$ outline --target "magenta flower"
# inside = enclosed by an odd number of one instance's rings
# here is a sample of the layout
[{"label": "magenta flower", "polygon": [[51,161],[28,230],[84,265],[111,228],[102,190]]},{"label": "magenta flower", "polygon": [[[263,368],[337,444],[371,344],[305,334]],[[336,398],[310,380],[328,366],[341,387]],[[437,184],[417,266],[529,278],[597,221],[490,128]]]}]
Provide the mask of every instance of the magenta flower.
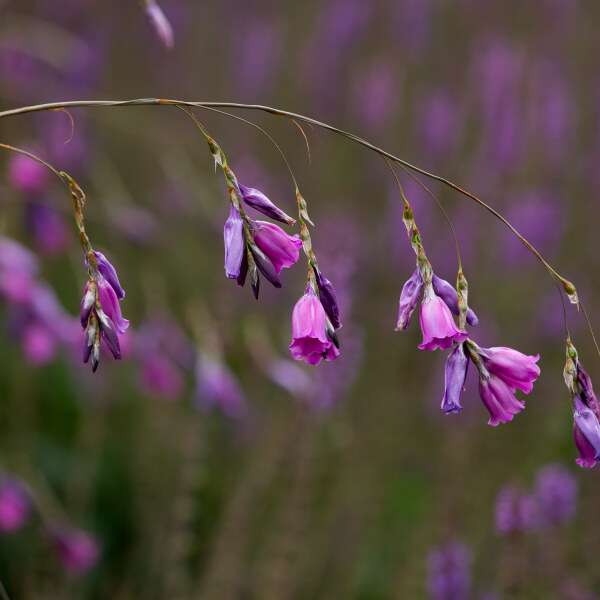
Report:
[{"label": "magenta flower", "polygon": [[52,533],[53,541],[62,563],[67,570],[75,574],[83,575],[93,568],[98,562],[100,555],[100,547],[94,536],[84,531],[76,529],[60,529]]},{"label": "magenta flower", "polygon": [[[232,203],[229,216],[224,227],[225,259],[225,269],[227,277],[231,279],[239,279],[245,252],[245,247],[243,231],[243,221],[238,211]],[[246,271],[247,269],[247,261],[246,263]]]},{"label": "magenta flower", "polygon": [[463,343],[459,343],[448,357],[445,368],[445,391],[441,406],[442,410],[447,414],[451,412],[459,413],[463,411],[460,402],[460,396],[464,388],[468,368],[469,360],[465,353]]},{"label": "magenta flower", "polygon": [[22,527],[26,522],[31,512],[31,501],[26,489],[22,482],[16,478],[11,476],[6,476],[0,482],[0,532],[5,533],[13,533]]},{"label": "magenta flower", "polygon": [[309,286],[304,294],[295,305],[292,316],[292,342],[289,347],[292,357],[296,360],[306,360],[307,364],[315,365],[320,363],[322,359],[329,361],[334,360],[340,354],[334,343],[327,334],[327,315],[313,288]]},{"label": "magenta flower", "polygon": [[285,213],[269,200],[263,193],[256,189],[250,188],[238,183],[238,185],[243,201],[253,208],[274,219],[292,226],[296,220],[292,218]]},{"label": "magenta flower", "polygon": [[146,13],[158,36],[166,48],[172,48],[174,45],[174,35],[172,27],[170,23],[159,5],[153,0],[148,0],[146,7]]},{"label": "magenta flower", "polygon": [[278,275],[284,267],[289,268],[297,262],[299,257],[299,249],[303,246],[298,234],[291,236],[285,233],[279,226],[263,221],[256,221],[255,223],[257,228],[254,232],[254,239],[257,246],[265,255],[273,265]]},{"label": "magenta flower", "polygon": [[515,415],[522,411],[525,407],[524,401],[518,401],[514,395],[514,389],[502,379],[494,374],[488,374],[488,376],[480,375],[479,387],[480,395],[483,402],[490,413],[489,425],[496,426],[501,422],[506,423],[512,420]]},{"label": "magenta flower", "polygon": [[528,394],[533,388],[533,383],[540,374],[540,367],[536,364],[539,359],[539,354],[535,356],[529,356],[510,348],[502,347],[492,347],[494,348],[481,349],[481,356],[483,363],[488,370],[499,377],[511,388],[517,388]]},{"label": "magenta flower", "polygon": [[423,342],[418,347],[425,350],[446,349],[452,346],[454,342],[463,342],[468,338],[467,333],[462,332],[458,329],[450,311],[442,299],[435,294],[431,284],[426,284],[420,311],[420,323],[423,335]]}]

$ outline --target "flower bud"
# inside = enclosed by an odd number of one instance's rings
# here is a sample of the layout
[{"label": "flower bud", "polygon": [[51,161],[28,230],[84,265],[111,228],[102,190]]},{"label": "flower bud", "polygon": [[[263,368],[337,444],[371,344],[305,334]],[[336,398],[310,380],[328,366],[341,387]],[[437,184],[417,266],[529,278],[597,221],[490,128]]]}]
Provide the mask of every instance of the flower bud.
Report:
[{"label": "flower bud", "polygon": [[399,301],[399,308],[397,325],[395,331],[407,330],[412,315],[418,303],[422,291],[423,283],[418,266],[409,280],[404,284]]}]

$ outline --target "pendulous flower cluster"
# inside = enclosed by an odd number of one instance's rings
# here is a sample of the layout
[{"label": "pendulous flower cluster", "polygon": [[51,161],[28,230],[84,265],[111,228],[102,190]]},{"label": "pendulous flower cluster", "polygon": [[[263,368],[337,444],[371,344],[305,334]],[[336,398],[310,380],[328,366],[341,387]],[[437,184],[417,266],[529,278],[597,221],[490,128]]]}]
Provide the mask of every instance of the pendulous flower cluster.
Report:
[{"label": "pendulous flower cluster", "polygon": [[[493,426],[511,421],[515,415],[524,409],[525,403],[515,398],[516,388],[527,394],[531,392],[533,383],[540,373],[537,363],[539,356],[528,356],[510,348],[498,347],[483,349],[467,336],[466,325],[477,326],[478,318],[466,304],[467,284],[461,269],[458,277],[456,290],[452,285],[435,274],[426,256],[411,210],[405,210],[410,215],[406,225],[417,256],[417,266],[411,278],[404,284],[400,297],[396,331],[407,329],[412,315],[422,295],[419,318],[424,341],[417,347],[424,350],[448,349],[453,348],[447,359],[445,369],[445,390],[441,405],[445,414],[462,412],[460,397],[463,390],[470,360],[474,363],[479,373],[479,390],[482,401],[490,413],[489,425]],[[459,316],[459,325],[455,322],[453,314]]]},{"label": "pendulous flower cluster", "polygon": [[98,367],[100,356],[100,342],[102,338],[116,360],[121,358],[121,351],[118,336],[123,335],[130,322],[122,316],[120,302],[125,296],[125,292],[121,286],[115,269],[102,253],[93,251],[85,258],[90,278],[86,286],[81,304],[80,315],[81,325],[85,331],[83,359],[86,364],[90,359],[94,373]]}]

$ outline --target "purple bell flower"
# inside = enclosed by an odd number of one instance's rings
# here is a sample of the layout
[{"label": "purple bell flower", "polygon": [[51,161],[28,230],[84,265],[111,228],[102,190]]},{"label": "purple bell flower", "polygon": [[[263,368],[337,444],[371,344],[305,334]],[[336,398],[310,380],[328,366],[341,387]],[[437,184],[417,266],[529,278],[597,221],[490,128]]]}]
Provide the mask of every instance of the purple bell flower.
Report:
[{"label": "purple bell flower", "polygon": [[399,305],[398,319],[395,331],[405,330],[408,328],[411,317],[418,303],[421,293],[423,285],[423,281],[418,266],[409,280],[404,285],[400,296]]},{"label": "purple bell flower", "polygon": [[465,353],[463,343],[459,343],[448,357],[445,368],[445,391],[441,406],[442,410],[447,414],[453,412],[458,413],[462,412],[462,407],[460,403],[460,396],[464,388],[468,368],[469,360]]},{"label": "purple bell flower", "polygon": [[292,218],[285,213],[269,200],[263,193],[256,189],[250,188],[238,183],[239,188],[244,202],[253,208],[275,220],[291,225],[295,224],[295,219]]},{"label": "purple bell flower", "polygon": [[540,368],[536,364],[539,359],[539,354],[535,356],[529,356],[510,348],[504,347],[494,347],[482,350],[481,358],[484,365],[490,372],[496,375],[506,383],[510,388],[518,388],[527,394],[531,392],[533,388],[533,383],[540,373]]},{"label": "purple bell flower", "polygon": [[231,204],[229,217],[226,222],[224,229],[225,257],[225,269],[227,277],[231,279],[239,279],[242,268],[242,263],[245,252],[245,247],[243,231],[243,221],[238,211],[233,204]]},{"label": "purple bell flower", "polygon": [[600,425],[595,415],[591,409],[586,406],[579,396],[575,396],[574,418],[575,424],[574,434],[576,446],[580,452],[580,458],[576,460],[579,465],[586,468],[590,468],[594,466],[596,462],[600,460]]},{"label": "purple bell flower", "polygon": [[435,294],[431,285],[426,285],[420,311],[420,323],[423,335],[423,342],[418,347],[425,350],[446,349],[453,345],[454,341],[458,343],[463,342],[468,338],[467,333],[460,331],[456,325],[449,309],[442,299]]}]

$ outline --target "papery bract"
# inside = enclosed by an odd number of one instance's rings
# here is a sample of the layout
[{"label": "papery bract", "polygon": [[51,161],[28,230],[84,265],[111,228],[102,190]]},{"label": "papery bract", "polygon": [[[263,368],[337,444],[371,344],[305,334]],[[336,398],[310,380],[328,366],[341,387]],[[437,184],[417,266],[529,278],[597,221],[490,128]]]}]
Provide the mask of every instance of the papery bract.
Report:
[{"label": "papery bract", "polygon": [[296,360],[305,360],[309,364],[315,365],[320,363],[322,359],[329,361],[335,359],[340,353],[327,334],[327,317],[322,305],[311,286],[309,286],[304,294],[295,305],[292,316],[292,342],[289,347],[292,357]]},{"label": "papery bract", "polygon": [[421,306],[420,313],[420,323],[423,335],[423,342],[418,347],[425,350],[446,349],[453,345],[454,342],[463,342],[468,338],[467,333],[460,331],[456,325],[449,309],[443,301],[435,294],[431,285],[425,285],[424,296]]}]

